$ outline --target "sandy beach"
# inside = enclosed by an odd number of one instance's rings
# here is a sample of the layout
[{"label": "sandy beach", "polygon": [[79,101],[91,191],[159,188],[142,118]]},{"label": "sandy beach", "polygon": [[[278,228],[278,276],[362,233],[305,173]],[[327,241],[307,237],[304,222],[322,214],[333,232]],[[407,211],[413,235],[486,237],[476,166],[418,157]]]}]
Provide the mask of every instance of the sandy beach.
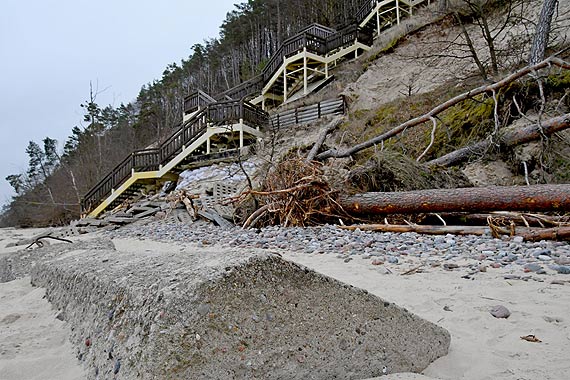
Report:
[{"label": "sandy beach", "polygon": [[[469,279],[463,278],[459,272],[445,271],[441,268],[428,268],[424,272],[405,275],[393,270],[387,275],[384,267],[371,265],[369,261],[356,259],[346,263],[331,255],[308,254],[280,250],[284,258],[306,266],[316,271],[379,296],[447,329],[452,338],[449,354],[433,363],[423,372],[424,376],[409,374],[395,374],[384,378],[393,379],[491,380],[542,379],[563,380],[570,370],[570,321],[569,317],[570,287],[567,276],[552,273],[542,282],[535,281],[505,280],[506,269],[490,269]],[[31,287],[28,277],[0,284],[0,380],[44,379],[80,379],[86,377],[74,353],[76,352],[68,340],[69,326],[56,318],[57,313],[43,297],[45,289]],[[158,254],[199,249],[195,244],[157,242],[142,238],[115,239],[117,249],[133,252],[150,249]],[[14,248],[3,248],[9,242],[38,232],[12,230],[2,230],[0,258],[8,252],[14,252]],[[490,308],[502,304],[513,314],[507,319],[497,319],[490,314]],[[529,335],[534,335],[542,342],[530,342],[520,338]]]},{"label": "sandy beach", "polygon": [[[0,380],[76,380],[85,378],[84,372],[74,354],[75,350],[68,339],[69,331],[69,326],[55,317],[59,314],[44,297],[45,289],[33,287],[30,283],[30,278],[26,277],[6,283],[0,283]],[[5,247],[9,243],[36,235],[44,230],[38,229],[23,230],[13,229],[1,229],[0,234],[0,258],[10,252],[15,252],[24,247]]]}]

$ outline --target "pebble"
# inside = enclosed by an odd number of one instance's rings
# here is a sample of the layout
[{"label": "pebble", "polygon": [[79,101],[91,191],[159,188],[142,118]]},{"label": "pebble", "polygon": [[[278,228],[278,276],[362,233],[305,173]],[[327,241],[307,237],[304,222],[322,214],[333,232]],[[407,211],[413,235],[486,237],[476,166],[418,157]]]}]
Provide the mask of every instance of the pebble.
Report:
[{"label": "pebble", "polygon": [[490,311],[491,315],[492,315],[496,318],[504,318],[504,319],[508,318],[511,314],[511,313],[506,307],[502,305],[500,305],[493,307]]},{"label": "pebble", "polygon": [[561,274],[570,274],[570,267],[561,265],[559,265],[556,269],[557,272]]},{"label": "pebble", "polygon": [[535,272],[539,271],[543,269],[539,264],[533,263],[529,263],[525,265],[524,264],[523,270],[526,272]]}]

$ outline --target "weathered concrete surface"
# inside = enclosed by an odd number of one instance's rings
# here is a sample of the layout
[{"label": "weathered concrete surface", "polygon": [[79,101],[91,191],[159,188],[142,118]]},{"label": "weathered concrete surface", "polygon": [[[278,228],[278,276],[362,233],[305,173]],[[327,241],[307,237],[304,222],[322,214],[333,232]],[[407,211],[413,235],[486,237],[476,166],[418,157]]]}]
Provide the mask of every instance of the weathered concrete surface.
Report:
[{"label": "weathered concrete surface", "polygon": [[100,250],[91,244],[82,250],[80,244],[77,251],[69,251],[37,264],[32,269],[33,285],[45,287],[50,301],[63,310],[64,317],[74,329],[72,338],[79,348],[79,356],[90,368],[90,378],[143,379],[361,379],[382,375],[385,366],[389,372],[419,372],[435,359],[447,353],[450,337],[447,331],[379,298],[284,260],[280,256],[250,251],[191,250],[185,251],[157,252],[151,249],[134,253],[114,251],[105,242]]}]

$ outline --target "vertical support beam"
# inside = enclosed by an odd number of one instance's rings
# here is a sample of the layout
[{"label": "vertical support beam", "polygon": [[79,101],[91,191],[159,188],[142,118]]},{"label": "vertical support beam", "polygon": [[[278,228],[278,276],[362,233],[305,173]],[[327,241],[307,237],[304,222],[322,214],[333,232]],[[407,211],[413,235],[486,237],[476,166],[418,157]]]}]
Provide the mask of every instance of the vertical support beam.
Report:
[{"label": "vertical support beam", "polygon": [[399,26],[400,22],[400,13],[399,0],[396,0],[396,9],[397,23]]},{"label": "vertical support beam", "polygon": [[377,30],[377,34],[379,37],[381,32],[380,17],[380,13],[379,6],[376,10],[376,14]]},{"label": "vertical support beam", "polygon": [[266,99],[265,95],[261,95],[263,96],[262,101],[262,110],[264,110],[265,112],[266,108]]},{"label": "vertical support beam", "polygon": [[283,92],[284,90],[283,99],[283,103],[287,102],[287,67],[288,66],[284,65],[283,78],[284,76]]},{"label": "vertical support beam", "polygon": [[206,154],[210,154],[211,152],[211,140],[209,135],[206,142]]},{"label": "vertical support beam", "polygon": [[328,79],[329,77],[329,65],[327,61],[325,64],[325,78]]},{"label": "vertical support beam", "polygon": [[240,148],[241,150],[244,146],[244,128],[243,119],[240,119],[240,127],[239,134],[240,144]]},{"label": "vertical support beam", "polygon": [[307,59],[307,50],[305,46],[303,49],[303,76],[304,88],[303,92],[305,96],[306,95],[308,94],[308,78]]}]

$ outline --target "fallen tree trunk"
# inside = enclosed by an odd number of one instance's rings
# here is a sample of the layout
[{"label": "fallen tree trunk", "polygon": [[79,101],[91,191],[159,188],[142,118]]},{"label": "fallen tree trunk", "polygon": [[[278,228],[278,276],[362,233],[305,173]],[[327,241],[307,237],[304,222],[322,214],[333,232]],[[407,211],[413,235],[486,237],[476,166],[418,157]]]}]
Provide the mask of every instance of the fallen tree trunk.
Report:
[{"label": "fallen tree trunk", "polygon": [[[373,224],[371,225],[341,226],[340,229],[353,230],[384,232],[405,233],[412,232],[431,235],[444,235],[448,234],[461,235],[475,235],[479,236],[492,234],[490,227],[468,226],[442,226],[420,225],[393,225]],[[566,227],[550,228],[546,229],[542,228],[525,228],[516,228],[515,236],[520,236],[527,241],[554,240],[570,240],[570,227]],[[509,231],[504,231],[503,235],[510,235]]]},{"label": "fallen tree trunk", "polygon": [[319,150],[324,143],[328,135],[339,126],[342,124],[344,118],[341,115],[340,117],[336,117],[322,130],[317,139],[317,140],[308,155],[305,161],[310,162],[314,160]]},{"label": "fallen tree trunk", "polygon": [[[541,124],[532,125],[519,129],[507,132],[500,136],[498,140],[500,147],[507,148],[530,142],[541,138],[541,136],[549,136],[557,132],[570,128],[570,113],[565,115],[553,118],[546,121]],[[431,161],[427,162],[427,165],[434,166],[446,166],[457,165],[467,160],[473,156],[481,156],[491,148],[494,143],[489,139],[487,139],[457,150]]]},{"label": "fallen tree trunk", "polygon": [[553,65],[566,69],[570,69],[570,63],[556,57],[550,57],[545,60],[535,65],[526,67],[493,84],[481,86],[459,95],[437,106],[427,113],[423,115],[410,120],[380,135],[349,148],[342,150],[330,149],[317,155],[316,159],[321,161],[330,158],[341,158],[351,156],[358,152],[371,147],[391,138],[410,128],[415,127],[429,121],[433,120],[436,115],[449,108],[463,101],[484,93],[491,93],[523,77],[536,71]]},{"label": "fallen tree trunk", "polygon": [[340,198],[339,203],[346,212],[356,215],[369,214],[402,214],[452,212],[518,211],[528,211],[532,212],[547,211],[570,211],[570,185],[565,183],[560,185],[543,185],[502,187],[496,186],[492,187],[449,189],[441,189],[385,193],[376,192],[359,194]]}]

